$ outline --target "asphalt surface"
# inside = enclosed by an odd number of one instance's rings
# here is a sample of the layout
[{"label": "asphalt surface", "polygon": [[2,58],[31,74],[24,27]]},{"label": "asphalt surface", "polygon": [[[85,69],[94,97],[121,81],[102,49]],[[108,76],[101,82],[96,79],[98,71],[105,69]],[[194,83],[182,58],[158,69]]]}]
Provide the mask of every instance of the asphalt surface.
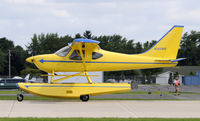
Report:
[{"label": "asphalt surface", "polygon": [[161,99],[174,100],[200,100],[200,95],[196,95],[192,94],[193,95],[188,94],[184,94],[177,96],[176,96],[172,94],[163,94],[162,96],[158,95],[138,94],[135,95],[131,94],[109,94],[105,95],[102,95],[90,97],[93,99],[103,98],[104,99],[139,99],[143,100],[141,99],[157,100]]},{"label": "asphalt surface", "polygon": [[81,102],[76,100],[68,101],[47,101],[31,100],[27,100],[20,102],[13,100],[1,100],[0,103],[1,110],[0,111],[0,117],[61,117],[96,117],[100,118],[103,117],[120,117],[131,118],[129,117],[136,118],[191,118],[200,118],[200,101],[121,101],[117,100],[113,101],[97,101]]}]

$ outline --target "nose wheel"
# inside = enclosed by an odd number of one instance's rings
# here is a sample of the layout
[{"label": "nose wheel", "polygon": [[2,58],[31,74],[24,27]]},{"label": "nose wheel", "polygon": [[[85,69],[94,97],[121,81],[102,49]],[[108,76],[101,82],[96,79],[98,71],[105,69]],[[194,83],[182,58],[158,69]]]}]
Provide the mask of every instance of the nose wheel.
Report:
[{"label": "nose wheel", "polygon": [[24,96],[21,94],[17,94],[17,99],[19,102],[23,101]]},{"label": "nose wheel", "polygon": [[89,99],[89,95],[82,95],[81,97],[80,95],[80,100],[84,101],[82,102],[87,102]]}]

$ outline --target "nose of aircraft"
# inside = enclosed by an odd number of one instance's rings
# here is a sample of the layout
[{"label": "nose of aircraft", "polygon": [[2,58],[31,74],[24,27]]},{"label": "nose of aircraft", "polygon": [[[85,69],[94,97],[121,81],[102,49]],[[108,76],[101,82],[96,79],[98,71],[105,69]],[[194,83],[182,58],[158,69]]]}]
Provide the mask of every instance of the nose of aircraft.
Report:
[{"label": "nose of aircraft", "polygon": [[26,59],[27,62],[32,63],[33,63],[34,59],[34,57],[30,57]]}]

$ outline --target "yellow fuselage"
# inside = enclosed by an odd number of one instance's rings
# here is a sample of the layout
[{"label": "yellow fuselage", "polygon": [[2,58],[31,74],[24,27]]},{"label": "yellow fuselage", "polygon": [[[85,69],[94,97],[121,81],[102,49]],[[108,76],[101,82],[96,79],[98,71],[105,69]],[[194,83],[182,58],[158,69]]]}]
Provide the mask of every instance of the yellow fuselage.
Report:
[{"label": "yellow fuselage", "polygon": [[69,55],[71,54],[73,50],[65,57],[62,57],[55,54],[48,54],[40,55],[32,57],[30,58],[34,58],[34,64],[40,69],[47,72],[51,73],[52,71],[57,72],[73,72],[92,71],[109,71],[126,70],[139,69],[152,68],[167,67],[171,67],[176,66],[177,62],[173,63],[168,61],[156,61],[160,59],[151,57],[143,56],[139,54],[124,54],[106,51],[101,49],[100,49],[96,52],[98,52],[104,55],[100,58],[95,60],[90,59],[92,58],[87,56],[85,60],[86,70],[84,70],[83,60],[73,60],[69,59]]}]

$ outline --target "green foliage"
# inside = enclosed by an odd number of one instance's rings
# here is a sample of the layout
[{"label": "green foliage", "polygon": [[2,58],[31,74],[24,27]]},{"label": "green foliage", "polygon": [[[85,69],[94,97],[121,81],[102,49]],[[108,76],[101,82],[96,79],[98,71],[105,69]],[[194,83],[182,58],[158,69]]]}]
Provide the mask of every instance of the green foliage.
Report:
[{"label": "green foliage", "polygon": [[135,51],[134,40],[126,40],[128,39],[121,37],[123,36],[117,35],[107,36],[103,35],[105,36],[101,36],[94,38],[102,43],[99,44],[101,48],[109,51],[124,53],[128,54],[132,54],[136,53]]},{"label": "green foliage", "polygon": [[138,43],[137,41],[135,49],[136,51],[136,53],[141,53],[143,50],[142,45],[139,41]]},{"label": "green foliage", "polygon": [[25,61],[24,61],[26,57],[26,53],[21,46],[14,46],[13,41],[9,40],[4,37],[5,38],[0,38],[0,74],[3,75],[8,75],[8,60],[9,62],[8,57],[9,59],[8,55],[9,49],[11,52],[11,67],[12,73],[10,74],[14,75],[18,75],[21,73],[19,73],[24,67],[24,65]]},{"label": "green foliage", "polygon": [[179,65],[195,66],[199,66],[200,64],[200,53],[199,55],[200,47],[200,32],[195,31],[191,31],[190,34],[187,32],[183,35],[181,42],[180,49],[178,55],[178,57],[183,57],[188,59],[185,60],[180,62]]},{"label": "green foliage", "polygon": [[95,37],[93,36],[92,35],[91,31],[87,30],[83,33],[83,36],[81,36],[87,39],[93,39]]},{"label": "green foliage", "polygon": [[5,67],[4,63],[6,62],[5,55],[0,49],[0,73],[1,75],[4,71],[4,67]]},{"label": "green foliage", "polygon": [[79,33],[78,32],[75,36],[75,39],[82,38],[81,34]]},{"label": "green foliage", "polygon": [[6,39],[8,38],[2,37],[4,38],[0,38],[0,50],[4,52],[4,53],[8,53],[9,48],[11,51],[14,47],[13,41]]},{"label": "green foliage", "polygon": [[39,69],[35,69],[27,67],[28,68],[26,68],[20,71],[22,72],[20,72],[22,76],[23,75],[25,78],[25,75],[30,74],[31,79],[33,77],[39,77],[43,72],[40,70]]},{"label": "green foliage", "polygon": [[59,49],[65,46],[67,46],[67,44],[72,42],[74,38],[70,37],[72,36],[67,35],[63,37],[59,37],[57,33],[55,34],[51,33],[45,34],[42,33],[39,35],[34,34],[33,39],[32,37],[32,42],[28,44],[27,49],[27,50],[31,55],[46,54],[53,53]]}]

